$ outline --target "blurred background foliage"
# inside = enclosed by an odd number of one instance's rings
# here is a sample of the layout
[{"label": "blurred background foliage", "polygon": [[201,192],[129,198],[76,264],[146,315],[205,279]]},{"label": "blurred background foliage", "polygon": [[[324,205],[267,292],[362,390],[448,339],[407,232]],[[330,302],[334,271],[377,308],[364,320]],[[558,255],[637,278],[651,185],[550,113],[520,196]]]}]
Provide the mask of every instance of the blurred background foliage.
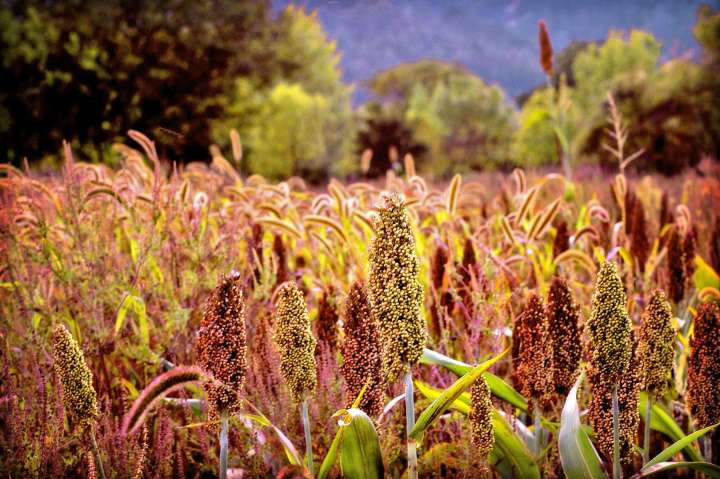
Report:
[{"label": "blurred background foliage", "polygon": [[344,84],[339,66],[340,52],[324,31],[316,15],[292,5],[274,14],[269,2],[187,1],[26,2],[10,0],[0,4],[2,47],[0,73],[0,139],[2,160],[54,165],[64,138],[83,159],[113,164],[121,159],[110,150],[113,142],[123,142],[129,128],[151,134],[164,158],[180,162],[210,159],[209,146],[215,144],[229,155],[231,129],[238,130],[243,144],[243,161],[237,166],[243,174],[257,173],[273,179],[299,175],[311,181],[360,174],[360,154],[368,149],[374,152],[368,176],[383,174],[388,167],[400,170],[404,154],[412,154],[421,173],[436,177],[475,170],[560,164],[560,131],[574,166],[583,163],[616,166],[601,146],[606,140],[606,92],[612,91],[630,130],[628,150],[646,149],[633,168],[672,174],[697,164],[703,156],[718,157],[720,146],[720,14],[707,5],[699,8],[693,33],[702,49],[701,58],[678,57],[661,63],[661,43],[647,31],[612,32],[601,42],[575,42],[555,54],[553,70],[546,83],[511,100],[497,84],[489,84],[460,65],[431,60],[398,65],[367,80],[371,95],[363,105],[352,105],[353,85]]}]

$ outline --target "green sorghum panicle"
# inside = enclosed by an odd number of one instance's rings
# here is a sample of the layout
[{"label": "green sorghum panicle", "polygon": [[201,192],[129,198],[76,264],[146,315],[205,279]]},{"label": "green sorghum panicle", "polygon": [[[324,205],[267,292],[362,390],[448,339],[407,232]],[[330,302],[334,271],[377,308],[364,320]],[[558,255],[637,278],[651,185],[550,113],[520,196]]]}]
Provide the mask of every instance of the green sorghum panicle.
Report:
[{"label": "green sorghum panicle", "polygon": [[471,442],[476,449],[475,453],[482,458],[486,458],[493,448],[495,440],[494,429],[492,422],[493,405],[492,405],[489,387],[485,379],[481,376],[475,381],[471,387],[471,408],[469,417],[471,432]]},{"label": "green sorghum panicle", "polygon": [[383,354],[383,368],[388,382],[392,383],[405,373],[409,364],[414,364],[419,360],[426,342],[425,320],[422,313],[423,301],[423,290],[418,280],[419,262],[415,248],[415,240],[404,202],[395,194],[385,197],[385,205],[379,208],[379,216],[375,224],[376,233],[370,253],[370,291],[373,313],[379,327]]},{"label": "green sorghum panicle", "polygon": [[383,410],[383,388],[381,345],[378,338],[377,327],[372,317],[366,288],[363,282],[357,281],[351,287],[345,304],[344,315],[344,329],[345,337],[342,347],[343,363],[340,369],[346,383],[347,398],[348,404],[352,403],[367,383],[367,387],[360,402],[360,408],[372,417],[377,417]]},{"label": "green sorghum panicle", "polygon": [[597,276],[596,287],[592,300],[592,312],[586,326],[589,339],[590,355],[590,362],[596,379],[608,385],[616,384],[629,367],[631,356],[631,322],[626,307],[626,297],[620,276],[614,263],[607,260],[602,266]]},{"label": "green sorghum panicle", "polygon": [[562,396],[566,396],[572,387],[578,375],[579,364],[582,354],[582,344],[578,325],[579,319],[578,307],[574,301],[567,283],[563,278],[555,275],[549,288],[546,311],[548,323],[549,363],[550,373],[549,386],[553,392]]},{"label": "green sorghum panicle", "polygon": [[694,322],[694,329],[693,336],[690,341],[690,353],[688,365],[687,404],[689,412],[694,421],[697,428],[707,427],[720,421],[720,309],[716,303],[706,302],[699,306]]},{"label": "green sorghum panicle", "polygon": [[240,394],[245,382],[246,372],[246,351],[245,306],[240,284],[241,276],[237,273],[232,273],[222,279],[207,301],[198,335],[197,348],[200,366],[215,380],[204,385],[208,395],[209,415],[212,421],[224,414],[234,414],[240,407]]},{"label": "green sorghum panicle", "polygon": [[642,389],[653,395],[656,399],[660,398],[665,394],[671,377],[673,364],[675,332],[671,323],[673,316],[671,307],[664,292],[660,290],[655,290],[652,295],[642,317],[642,322],[639,333],[638,360],[641,366],[640,371]]},{"label": "green sorghum panicle", "polygon": [[276,294],[276,327],[273,338],[281,357],[280,372],[288,387],[292,400],[297,403],[302,402],[305,397],[313,393],[317,384],[316,366],[314,354],[316,345],[316,340],[312,335],[306,303],[303,294],[293,282],[287,282],[280,286]]},{"label": "green sorghum panicle", "polygon": [[92,384],[92,374],[87,365],[82,351],[73,337],[64,325],[57,325],[53,332],[53,353],[55,361],[54,366],[62,384],[62,393],[65,409],[73,419],[79,423],[82,427],[93,426],[98,414],[96,393]]}]

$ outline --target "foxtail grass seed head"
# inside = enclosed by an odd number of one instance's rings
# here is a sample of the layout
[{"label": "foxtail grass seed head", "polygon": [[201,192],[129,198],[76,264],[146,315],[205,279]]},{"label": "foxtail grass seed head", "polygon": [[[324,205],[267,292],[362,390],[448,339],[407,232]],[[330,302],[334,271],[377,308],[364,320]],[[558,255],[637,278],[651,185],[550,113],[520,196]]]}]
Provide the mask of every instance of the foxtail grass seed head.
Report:
[{"label": "foxtail grass seed head", "polygon": [[418,362],[426,342],[425,322],[422,314],[423,300],[423,290],[418,280],[419,262],[415,248],[415,240],[404,202],[397,194],[385,196],[384,206],[379,208],[379,215],[375,225],[376,236],[373,241],[370,253],[370,291],[373,313],[379,328],[383,354],[383,369],[389,383],[393,382],[406,372],[408,366]]},{"label": "foxtail grass seed head", "polygon": [[196,345],[200,366],[214,380],[205,385],[208,397],[209,414],[212,421],[225,414],[235,414],[240,406],[240,393],[244,385],[246,376],[246,351],[245,306],[242,292],[240,286],[241,277],[239,273],[233,272],[221,280],[206,302]]},{"label": "foxtail grass seed head", "polygon": [[672,326],[672,310],[663,291],[657,289],[652,295],[642,317],[642,322],[639,333],[638,360],[641,366],[640,371],[641,387],[657,399],[661,398],[666,391],[671,377],[673,364],[675,331]]},{"label": "foxtail grass seed head", "polygon": [[626,295],[616,265],[611,261],[606,261],[602,266],[597,276],[595,291],[592,300],[592,312],[586,326],[589,340],[591,366],[597,373],[595,377],[610,387],[618,382],[630,365],[631,353],[631,322],[626,307]]},{"label": "foxtail grass seed head", "polygon": [[578,308],[566,281],[559,276],[555,276],[549,288],[546,311],[548,322],[548,335],[550,362],[549,360],[550,378],[548,387],[561,396],[566,396],[572,387],[577,377],[579,364],[582,353],[582,346],[578,324],[579,320]]},{"label": "foxtail grass seed head", "polygon": [[716,303],[706,302],[699,306],[694,322],[694,331],[690,343],[690,352],[688,366],[687,396],[686,401],[689,412],[695,423],[696,428],[704,428],[720,421],[720,309]]},{"label": "foxtail grass seed head", "polygon": [[383,409],[383,385],[381,346],[378,338],[377,327],[372,317],[366,288],[364,282],[358,281],[351,285],[345,305],[344,312],[344,332],[345,338],[341,348],[343,360],[340,370],[346,384],[347,401],[350,405],[357,397],[367,383],[367,387],[360,402],[360,408],[372,417],[378,417]]},{"label": "foxtail grass seed head", "polygon": [[317,377],[314,353],[316,345],[316,341],[312,334],[306,303],[303,294],[294,282],[290,282],[282,284],[276,293],[276,314],[275,323],[276,327],[273,338],[281,357],[280,370],[282,376],[286,383],[293,401],[299,403],[303,401],[305,397],[312,394],[316,387]]},{"label": "foxtail grass seed head", "polygon": [[92,427],[98,415],[97,400],[95,391],[92,384],[92,374],[87,365],[82,351],[73,337],[64,325],[57,325],[53,331],[53,343],[54,367],[62,385],[62,393],[65,409],[73,419],[83,427]]},{"label": "foxtail grass seed head", "polygon": [[547,363],[548,359],[547,324],[545,311],[542,300],[539,295],[533,294],[529,298],[522,314],[516,323],[516,327],[513,333],[513,348],[517,350],[513,362],[515,377],[523,395],[536,399],[540,399],[546,390],[548,375]]},{"label": "foxtail grass seed head", "polygon": [[546,75],[550,76],[552,74],[553,64],[552,58],[553,56],[553,50],[549,34],[545,22],[541,19],[538,23],[539,35],[540,57],[540,63],[542,68]]},{"label": "foxtail grass seed head", "polygon": [[489,387],[484,377],[480,376],[471,387],[471,409],[469,414],[469,418],[471,430],[471,441],[476,450],[476,454],[481,458],[485,459],[492,450],[494,445],[495,439],[494,428],[492,422],[493,405],[492,405]]}]

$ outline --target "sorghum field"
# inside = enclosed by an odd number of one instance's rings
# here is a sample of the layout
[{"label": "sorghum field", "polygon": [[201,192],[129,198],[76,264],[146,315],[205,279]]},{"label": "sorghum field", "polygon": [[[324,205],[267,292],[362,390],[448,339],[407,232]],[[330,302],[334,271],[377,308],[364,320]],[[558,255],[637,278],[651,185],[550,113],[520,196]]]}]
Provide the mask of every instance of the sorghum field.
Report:
[{"label": "sorghum field", "polygon": [[403,177],[390,172],[383,181],[342,183],[334,180],[319,190],[297,177],[275,184],[256,176],[242,178],[220,152],[210,164],[169,165],[159,159],[151,139],[131,131],[135,144],[114,146],[124,159],[119,169],[76,162],[68,146],[62,171],[49,177],[3,164],[1,186],[0,296],[1,300],[0,465],[4,477],[414,477],[648,477],[719,477],[717,435],[711,432],[720,420],[720,214],[720,184],[715,166],[671,178],[576,170],[573,182],[556,173],[514,171],[464,178],[457,174],[449,184],[430,184],[415,174],[411,156],[406,159]]}]

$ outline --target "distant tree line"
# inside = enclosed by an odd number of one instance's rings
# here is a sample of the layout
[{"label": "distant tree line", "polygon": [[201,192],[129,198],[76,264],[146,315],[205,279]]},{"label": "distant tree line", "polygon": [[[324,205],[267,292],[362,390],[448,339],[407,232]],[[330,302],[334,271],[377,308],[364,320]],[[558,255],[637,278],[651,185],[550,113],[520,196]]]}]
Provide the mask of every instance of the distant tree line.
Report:
[{"label": "distant tree line", "polygon": [[312,181],[359,173],[362,152],[373,151],[367,176],[381,175],[387,168],[400,168],[403,155],[412,153],[421,172],[441,177],[464,171],[521,166],[558,165],[561,152],[558,129],[573,162],[612,165],[602,145],[606,140],[606,92],[612,91],[629,129],[630,149],[646,148],[633,167],[671,174],[698,163],[703,155],[720,157],[720,14],[707,6],[700,7],[694,33],[702,49],[702,59],[677,58],[660,64],[660,43],[647,31],[611,32],[605,42],[575,42],[555,55],[547,84],[521,96],[516,107],[499,86],[488,84],[459,65],[428,60],[399,66],[376,74],[368,83],[372,94],[367,104],[352,109],[352,86],[342,83],[337,46],[329,40],[314,14],[292,6],[273,16],[268,1],[238,2],[229,0],[68,2],[11,0],[0,3],[0,36],[2,40],[0,78],[0,159],[20,165],[24,158],[40,164],[55,162],[64,138],[84,160],[112,163],[120,160],[109,147],[115,142],[125,142],[128,129],[140,130],[152,136],[164,158],[181,162],[208,160],[210,144],[229,153],[231,129],[239,132],[243,145],[242,173],[258,173],[274,179],[298,174]]}]

